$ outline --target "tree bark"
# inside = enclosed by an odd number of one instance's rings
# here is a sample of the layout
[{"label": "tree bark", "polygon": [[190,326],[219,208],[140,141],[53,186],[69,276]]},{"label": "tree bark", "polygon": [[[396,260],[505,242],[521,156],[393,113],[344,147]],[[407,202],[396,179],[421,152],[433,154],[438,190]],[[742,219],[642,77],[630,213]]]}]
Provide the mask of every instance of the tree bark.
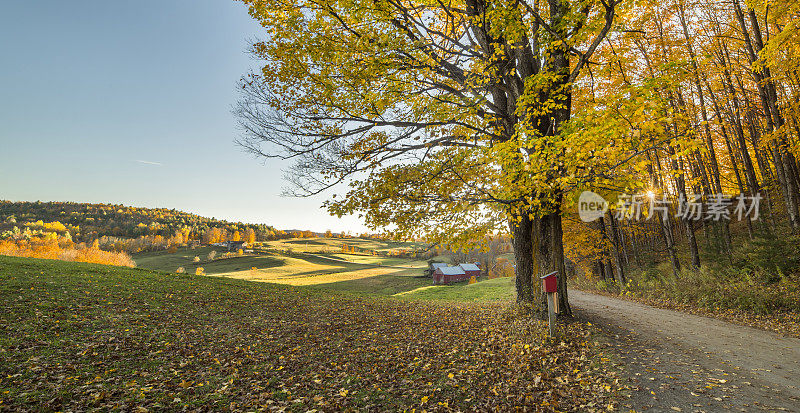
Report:
[{"label": "tree bark", "polygon": [[533,292],[533,279],[534,274],[533,265],[533,229],[532,222],[527,213],[516,214],[516,219],[511,220],[509,223],[512,235],[512,245],[514,250],[517,299],[517,304],[532,305],[536,305]]},{"label": "tree bark", "polygon": [[[560,212],[552,212],[533,220],[534,246],[534,268],[541,277],[553,271],[558,271],[558,298],[559,316],[565,316],[572,315],[568,300],[566,267],[564,261],[562,222]],[[538,284],[533,289],[539,292],[539,302],[542,309],[547,309],[546,294],[541,289],[541,282],[537,276],[534,280]]]},{"label": "tree bark", "polygon": [[[615,279],[610,258],[606,257],[603,260],[604,269],[607,279],[614,281],[613,280]],[[598,221],[599,221],[600,230],[604,238],[611,240],[606,230],[605,219],[601,216]]]},{"label": "tree bark", "polygon": [[623,251],[622,248],[622,243],[619,232],[619,226],[616,219],[612,213],[609,213],[609,225],[612,238],[612,243],[614,244],[615,254],[616,277],[616,281],[620,286],[624,286],[626,282]]}]

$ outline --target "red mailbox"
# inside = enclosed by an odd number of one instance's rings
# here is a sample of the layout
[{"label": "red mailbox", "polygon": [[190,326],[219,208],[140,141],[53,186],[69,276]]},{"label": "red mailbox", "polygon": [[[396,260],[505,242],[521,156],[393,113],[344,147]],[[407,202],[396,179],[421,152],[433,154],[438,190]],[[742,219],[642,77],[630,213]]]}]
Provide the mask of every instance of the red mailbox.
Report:
[{"label": "red mailbox", "polygon": [[544,292],[549,293],[553,293],[557,292],[557,277],[558,271],[554,271],[550,273],[541,277],[543,284],[543,288]]}]

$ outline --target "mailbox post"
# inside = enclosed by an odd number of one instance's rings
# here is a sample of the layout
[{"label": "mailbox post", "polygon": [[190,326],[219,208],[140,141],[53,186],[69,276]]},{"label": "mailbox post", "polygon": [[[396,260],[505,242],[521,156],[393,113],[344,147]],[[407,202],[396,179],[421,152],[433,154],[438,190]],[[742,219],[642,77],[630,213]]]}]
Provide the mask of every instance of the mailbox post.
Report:
[{"label": "mailbox post", "polygon": [[541,277],[543,285],[542,286],[543,291],[547,294],[548,318],[549,331],[550,337],[554,337],[555,311],[555,295],[557,292],[557,278],[558,272],[554,271]]}]

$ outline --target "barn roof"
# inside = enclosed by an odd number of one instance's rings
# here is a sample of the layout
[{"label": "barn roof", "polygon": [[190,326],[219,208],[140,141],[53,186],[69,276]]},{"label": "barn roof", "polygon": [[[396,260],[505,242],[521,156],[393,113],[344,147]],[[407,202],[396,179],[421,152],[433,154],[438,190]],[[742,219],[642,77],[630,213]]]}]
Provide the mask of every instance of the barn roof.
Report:
[{"label": "barn roof", "polygon": [[480,271],[480,269],[476,264],[472,263],[461,263],[463,264],[459,264],[459,267],[463,269],[465,271]]},{"label": "barn roof", "polygon": [[454,267],[444,266],[446,267],[442,267],[438,268],[438,272],[440,270],[443,275],[463,275],[465,274],[464,270],[460,267],[456,266]]},{"label": "barn roof", "polygon": [[449,266],[445,263],[441,263],[435,262],[430,264],[430,268],[435,271],[436,269]]}]

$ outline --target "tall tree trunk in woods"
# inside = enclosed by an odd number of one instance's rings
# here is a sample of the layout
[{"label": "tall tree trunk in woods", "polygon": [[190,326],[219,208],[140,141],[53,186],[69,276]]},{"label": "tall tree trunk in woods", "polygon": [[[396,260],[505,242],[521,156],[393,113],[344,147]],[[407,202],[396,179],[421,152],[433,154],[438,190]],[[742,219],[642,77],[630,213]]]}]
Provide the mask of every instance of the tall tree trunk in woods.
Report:
[{"label": "tall tree trunk in woods", "polygon": [[626,228],[629,235],[628,238],[630,241],[630,251],[632,251],[637,266],[641,266],[641,261],[639,255],[638,232],[633,224],[631,220],[626,220]]},{"label": "tall tree trunk in woods", "polygon": [[616,281],[620,286],[624,286],[626,282],[625,270],[624,253],[622,249],[622,241],[619,232],[620,229],[616,218],[615,218],[613,213],[609,213],[609,227],[611,234],[612,242],[614,246],[615,253]]},{"label": "tall tree trunk in woods", "polygon": [[[666,144],[670,156],[671,168],[674,175],[674,180],[679,197],[685,200],[689,199],[687,198],[686,188],[683,165],[679,165],[675,148],[670,144]],[[679,218],[683,225],[691,259],[690,263],[693,268],[699,268],[700,264],[699,251],[696,240],[693,222],[684,215]],[[677,124],[672,125],[676,137],[679,135],[679,129]],[[669,98],[675,108],[675,100],[671,95]]]},{"label": "tall tree trunk in woods", "polygon": [[[603,260],[604,271],[606,276],[610,280],[614,281],[614,272],[612,268],[612,264],[610,258],[606,256]],[[604,239],[608,239],[610,242],[611,238],[606,229],[605,221],[603,217],[600,217],[598,221],[601,234],[603,235]],[[608,252],[613,253],[612,250]]]},{"label": "tall tree trunk in woods", "polygon": [[[703,173],[701,171],[702,159],[699,152],[694,152],[695,158],[694,160],[690,158],[686,160],[688,163],[694,182],[700,181],[700,187],[696,184],[692,186],[693,194],[702,194],[702,199],[709,200],[712,193],[707,181],[707,177],[703,177]],[[702,220],[702,226],[706,242],[706,247],[711,249],[711,228],[710,230],[711,223],[706,220]],[[714,246],[718,251],[722,250],[719,244],[719,234],[716,234]],[[715,226],[715,234],[717,228]]]},{"label": "tall tree trunk in woods", "polygon": [[[594,271],[596,275],[600,276],[601,279],[605,281],[607,276],[606,274],[604,262],[605,262],[605,256],[606,255],[602,254],[595,258],[594,267]],[[604,228],[604,224],[602,218],[597,220],[597,230],[603,237],[605,233]]]},{"label": "tall tree trunk in woods", "polygon": [[[686,238],[689,248],[691,260],[691,266],[696,269],[700,267],[699,251],[695,235],[693,221],[684,216],[680,218],[685,228],[686,234]],[[685,181],[682,169],[683,168],[677,169],[677,161],[673,159],[673,170],[680,171],[675,178],[679,196],[683,195],[683,199],[687,199],[687,196],[685,188]],[[675,150],[670,147],[671,152]]]},{"label": "tall tree trunk in woods", "polygon": [[618,226],[617,231],[619,237],[620,243],[620,250],[622,254],[623,262],[624,266],[627,268],[630,262],[629,257],[629,253],[627,245],[627,237],[623,230],[622,223],[617,222]]},{"label": "tall tree trunk in woods", "polygon": [[[743,115],[736,89],[733,82],[731,74],[727,68],[731,65],[730,55],[726,46],[723,43],[722,50],[724,54],[723,59],[723,83],[726,87],[729,97],[729,101],[732,102],[733,112],[729,114],[730,121],[734,126],[739,152],[741,156],[743,169],[748,186],[750,194],[754,195],[759,192],[760,188],[752,162],[751,158],[747,150],[742,122]],[[742,90],[743,94],[746,98],[746,91]]]},{"label": "tall tree trunk in woods", "polygon": [[[728,130],[725,126],[724,118],[722,116],[722,111],[720,110],[716,95],[714,95],[714,91],[708,83],[708,80],[704,78],[706,88],[710,97],[715,116],[719,119],[720,133],[725,142],[725,146],[728,150],[728,156],[731,162],[731,167],[736,177],[736,182],[739,193],[744,194],[745,190],[742,180],[742,176],[739,172],[739,167],[736,163],[736,156],[731,147],[730,139],[728,136]],[[752,240],[753,238],[753,225],[749,215],[744,218],[747,223],[747,233]],[[728,241],[728,252],[733,250],[731,243],[730,226],[725,225],[725,228],[728,232],[726,238]],[[722,194],[722,184],[720,181],[719,171],[717,171],[717,182],[716,191]]]},{"label": "tall tree trunk in woods", "polygon": [[594,271],[595,275],[600,277],[604,282],[606,279],[603,263],[601,260],[596,260],[594,263]]},{"label": "tall tree trunk in woods", "polygon": [[[720,121],[720,125],[721,133],[726,144],[727,151],[729,156],[732,169],[733,169],[737,184],[740,194],[745,194],[746,190],[745,189],[737,163],[737,159],[736,154],[733,150],[731,144],[723,119],[720,108],[712,89],[708,87],[712,101],[716,116]],[[745,216],[745,217],[749,238],[754,239],[753,227],[751,219],[749,215]]]},{"label": "tall tree trunk in woods", "polygon": [[[567,276],[564,258],[563,235],[561,208],[562,194],[559,189],[554,189],[552,193],[545,195],[543,201],[545,208],[549,207],[549,212],[533,221],[534,263],[534,271],[538,270],[540,277],[552,271],[558,271],[558,304],[560,315],[571,315],[567,290]],[[561,132],[561,127],[570,119],[572,106],[572,97],[571,84],[569,79],[572,69],[570,65],[570,52],[564,42],[550,51],[550,57],[544,67],[555,76],[551,89],[562,91],[554,97],[555,109],[538,122],[545,135],[556,136]],[[550,12],[550,26],[566,39],[567,33],[564,22],[570,10],[567,3],[562,0],[547,0]],[[540,297],[541,308],[546,309],[546,296],[542,293]],[[613,14],[607,14],[606,24],[610,24],[613,18]]]},{"label": "tall tree trunk in woods", "polygon": [[[660,211],[660,216],[653,218],[658,218],[660,231],[667,251],[670,259],[674,275],[678,276],[681,270],[681,266],[677,256],[675,245],[674,235],[672,225],[670,224],[668,211]],[[651,177],[651,181],[654,188],[662,188],[660,174],[661,169],[659,156],[657,151],[653,151],[655,158],[655,163],[650,157],[649,151],[647,155],[651,161],[648,167],[648,171]],[[659,171],[655,171],[652,166],[654,163]]]}]

